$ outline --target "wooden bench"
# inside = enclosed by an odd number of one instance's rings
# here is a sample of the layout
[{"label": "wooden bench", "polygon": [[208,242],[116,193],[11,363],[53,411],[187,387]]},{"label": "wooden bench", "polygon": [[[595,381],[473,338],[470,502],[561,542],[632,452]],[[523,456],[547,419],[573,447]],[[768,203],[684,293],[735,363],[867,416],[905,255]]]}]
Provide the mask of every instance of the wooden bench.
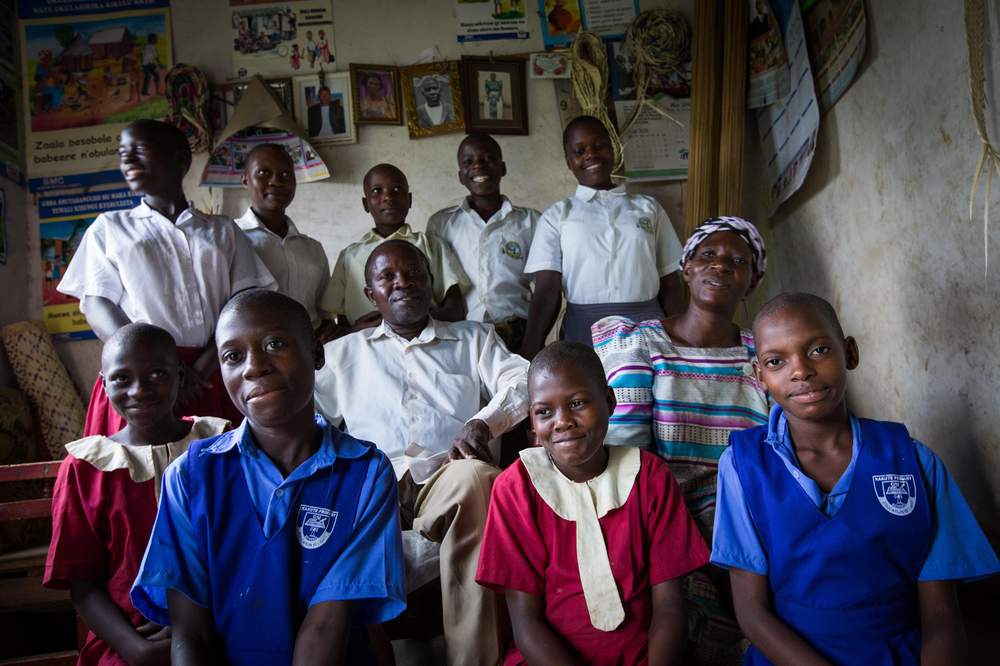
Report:
[{"label": "wooden bench", "polygon": [[[0,612],[66,610],[72,612],[72,605],[67,591],[53,590],[43,587],[41,583],[43,576],[48,547],[44,545],[0,554]],[[8,484],[31,482],[41,486],[37,497],[8,501],[0,501],[0,523],[51,517],[52,486],[60,465],[59,461],[43,462],[0,466],[0,486]],[[1,660],[0,665],[58,666],[75,664],[79,655],[76,649]]]}]

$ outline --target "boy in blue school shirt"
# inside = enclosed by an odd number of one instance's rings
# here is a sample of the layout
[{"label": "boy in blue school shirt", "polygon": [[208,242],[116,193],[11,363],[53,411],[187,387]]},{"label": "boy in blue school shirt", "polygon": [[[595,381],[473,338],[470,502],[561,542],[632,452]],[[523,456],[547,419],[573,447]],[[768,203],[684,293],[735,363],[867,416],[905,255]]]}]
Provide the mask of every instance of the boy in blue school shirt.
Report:
[{"label": "boy in blue school shirt", "polygon": [[904,425],[857,418],[846,409],[846,373],[859,365],[858,347],[853,338],[845,337],[834,309],[825,300],[810,294],[782,294],[765,305],[753,323],[757,352],[754,371],[776,401],[768,425],[733,433],[719,464],[718,500],[711,562],[729,568],[738,623],[752,643],[744,663],[915,665],[964,663],[966,645],[953,581],[979,578],[1000,572],[1000,563],[943,463],[927,447],[911,438]]},{"label": "boy in blue school shirt", "polygon": [[197,442],[165,471],[159,514],[132,595],[133,605],[149,619],[172,627],[172,663],[295,664],[341,663],[347,653],[349,627],[381,623],[398,615],[405,606],[396,480],[387,458],[372,444],[339,432],[313,412],[314,371],[325,363],[305,308],[278,292],[251,290],[238,293],[222,310],[215,335],[224,383],[235,405],[247,418],[232,432]]}]

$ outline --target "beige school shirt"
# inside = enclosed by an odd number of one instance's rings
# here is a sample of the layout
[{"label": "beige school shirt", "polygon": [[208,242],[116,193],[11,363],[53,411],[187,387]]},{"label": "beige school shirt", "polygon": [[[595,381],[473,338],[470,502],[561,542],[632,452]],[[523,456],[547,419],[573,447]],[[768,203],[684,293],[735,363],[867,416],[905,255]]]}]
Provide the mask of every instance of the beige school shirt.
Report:
[{"label": "beige school shirt", "polygon": [[437,304],[441,303],[448,289],[454,285],[459,285],[464,295],[469,287],[469,282],[457,258],[445,242],[436,237],[413,231],[408,224],[404,224],[387,238],[382,238],[373,230],[368,231],[360,240],[347,246],[339,255],[329,283],[321,300],[321,308],[332,314],[343,314],[352,323],[362,316],[376,309],[364,294],[365,280],[364,270],[368,257],[377,246],[388,240],[404,240],[414,245],[428,257],[433,278],[434,297]]},{"label": "beige school shirt", "polygon": [[428,222],[428,234],[441,238],[453,249],[471,283],[471,287],[466,296],[467,318],[475,321],[500,322],[514,318],[527,319],[531,298],[531,276],[523,272],[534,232],[540,213],[535,210],[513,205],[505,195],[499,210],[485,222],[470,205],[467,197],[459,204],[435,213]]}]

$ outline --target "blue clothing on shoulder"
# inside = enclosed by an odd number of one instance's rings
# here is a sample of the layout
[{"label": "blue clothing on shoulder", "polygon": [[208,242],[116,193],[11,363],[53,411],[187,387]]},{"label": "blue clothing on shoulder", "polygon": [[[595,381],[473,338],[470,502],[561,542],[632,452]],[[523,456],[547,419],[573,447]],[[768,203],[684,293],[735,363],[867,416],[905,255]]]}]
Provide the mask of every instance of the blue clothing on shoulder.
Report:
[{"label": "blue clothing on shoulder", "polygon": [[[854,444],[850,464],[828,495],[799,468],[781,407],[773,408],[768,426],[732,433],[729,447],[720,461],[718,499],[712,561],[720,566],[744,569],[768,577],[776,614],[834,663],[918,664],[921,649],[917,581],[973,578],[1000,572],[1000,563],[943,465],[927,448],[914,441],[902,425],[850,417]],[[744,663],[762,664],[771,663],[753,647]]]},{"label": "blue clothing on shoulder", "polygon": [[290,661],[297,629],[310,605],[331,601],[352,601],[352,622],[356,625],[379,623],[395,617],[406,607],[395,476],[386,457],[372,445],[339,432],[317,414],[316,421],[325,434],[318,450],[284,479],[269,457],[257,448],[246,419],[238,429],[195,444],[165,471],[159,511],[147,551],[131,594],[134,606],[151,620],[167,625],[166,590],[178,590],[198,605],[211,610],[230,661],[251,663],[265,651],[271,660]]}]

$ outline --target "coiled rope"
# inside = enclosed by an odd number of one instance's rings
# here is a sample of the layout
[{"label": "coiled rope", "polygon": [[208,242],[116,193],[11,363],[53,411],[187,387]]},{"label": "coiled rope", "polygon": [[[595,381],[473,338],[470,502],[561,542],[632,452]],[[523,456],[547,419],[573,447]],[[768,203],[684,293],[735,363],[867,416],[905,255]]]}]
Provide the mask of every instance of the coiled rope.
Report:
[{"label": "coiled rope", "polygon": [[681,67],[691,59],[691,28],[686,18],[679,12],[661,8],[641,12],[627,29],[624,45],[636,63],[634,72],[637,94],[637,103],[629,117],[622,125],[621,134],[625,135],[636,120],[643,106],[647,105],[658,113],[681,125],[681,123],[645,98],[650,79],[656,76],[682,72]]},{"label": "coiled rope", "polygon": [[981,178],[985,174],[983,233],[984,251],[984,276],[988,276],[988,241],[989,206],[994,170],[1000,175],[1000,153],[991,140],[986,120],[987,97],[986,92],[986,75],[984,59],[986,47],[986,34],[988,20],[984,0],[965,0],[965,22],[969,64],[970,95],[972,111],[976,126],[982,145],[971,188],[969,207],[969,216],[972,221],[975,200]]}]

